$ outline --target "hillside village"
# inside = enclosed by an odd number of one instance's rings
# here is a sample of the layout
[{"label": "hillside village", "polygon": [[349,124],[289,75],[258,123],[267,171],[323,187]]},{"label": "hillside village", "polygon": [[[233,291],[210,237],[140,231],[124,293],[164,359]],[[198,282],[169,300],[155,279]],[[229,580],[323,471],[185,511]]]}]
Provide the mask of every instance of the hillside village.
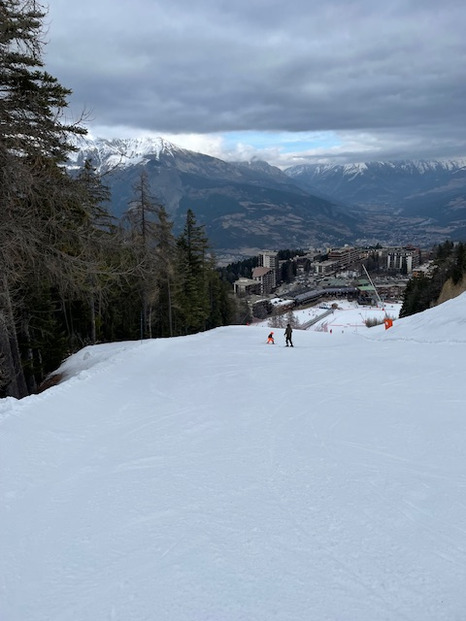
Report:
[{"label": "hillside village", "polygon": [[252,269],[251,278],[240,277],[233,284],[236,297],[246,301],[253,317],[262,319],[269,315],[284,312],[294,307],[309,306],[319,303],[326,298],[335,298],[344,297],[365,305],[375,305],[383,301],[400,301],[410,278],[428,272],[432,264],[430,250],[424,250],[410,245],[403,247],[388,247],[360,248],[348,246],[323,250],[309,249],[306,253],[298,254],[286,260],[279,260],[279,253],[272,251],[261,251],[257,257],[258,266]]}]

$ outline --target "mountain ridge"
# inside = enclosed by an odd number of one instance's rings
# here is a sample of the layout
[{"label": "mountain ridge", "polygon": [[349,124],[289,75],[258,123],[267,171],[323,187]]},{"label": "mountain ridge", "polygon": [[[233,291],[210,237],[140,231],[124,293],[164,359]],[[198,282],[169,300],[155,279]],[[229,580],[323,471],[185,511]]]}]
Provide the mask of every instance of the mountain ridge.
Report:
[{"label": "mountain ridge", "polygon": [[120,218],[128,207],[134,185],[143,170],[147,173],[150,190],[154,198],[164,204],[175,225],[175,231],[182,229],[188,208],[193,210],[200,224],[204,224],[210,241],[215,249],[238,251],[240,255],[247,250],[273,246],[277,248],[306,246],[325,243],[336,244],[342,239],[349,240],[353,238],[356,222],[353,216],[333,202],[311,194],[278,168],[259,160],[248,162],[226,162],[218,158],[180,148],[164,140],[111,140],[100,139],[82,142],[82,147],[69,161],[70,170],[77,170],[88,158],[98,171],[104,174],[112,194],[111,212]]},{"label": "mountain ridge", "polygon": [[[248,167],[252,169],[270,169],[283,172],[287,175],[293,177],[295,172],[304,169],[310,169],[317,170],[321,173],[336,170],[341,171],[345,174],[360,172],[375,166],[393,168],[404,168],[408,170],[416,170],[421,173],[437,169],[454,171],[466,167],[466,156],[459,158],[420,159],[369,160],[343,164],[332,163],[300,164],[283,168],[271,164],[265,160],[255,157],[250,160],[220,160],[228,163]],[[143,136],[134,138],[84,138],[79,141],[77,154],[71,154],[69,160],[71,166],[79,160],[78,166],[82,161],[83,154],[91,150],[95,153],[105,154],[105,152],[122,155],[122,160],[126,159],[128,165],[132,165],[134,157],[140,156],[140,162],[145,156],[152,155],[160,156],[162,152],[172,154],[176,152],[195,153],[209,158],[220,159],[213,156],[181,147],[170,141],[160,136],[154,137]]]},{"label": "mountain ridge", "polygon": [[192,209],[216,249],[248,254],[263,246],[275,248],[341,245],[345,243],[383,243],[394,245],[409,243],[425,246],[450,238],[466,238],[466,158],[435,160],[403,160],[367,162],[348,164],[304,164],[282,169],[257,158],[247,161],[228,161],[179,147],[162,138],[142,137],[127,139],[84,139],[80,144],[79,151],[70,157],[69,168],[76,171],[87,158],[104,177],[112,193],[111,210],[116,217],[121,217],[128,207],[134,185],[143,169],[147,172],[151,191],[156,199],[164,204],[178,231],[182,228],[186,211]]},{"label": "mountain ridge", "polygon": [[297,171],[301,169],[315,169],[322,173],[337,170],[346,175],[355,174],[364,172],[372,167],[388,168],[395,169],[395,168],[404,169],[408,172],[416,172],[420,173],[431,172],[438,169],[445,170],[457,170],[466,167],[466,158],[450,159],[410,159],[390,160],[386,161],[382,160],[373,160],[343,164],[333,164],[329,163],[323,164],[309,164],[295,165],[284,169],[291,177]]}]

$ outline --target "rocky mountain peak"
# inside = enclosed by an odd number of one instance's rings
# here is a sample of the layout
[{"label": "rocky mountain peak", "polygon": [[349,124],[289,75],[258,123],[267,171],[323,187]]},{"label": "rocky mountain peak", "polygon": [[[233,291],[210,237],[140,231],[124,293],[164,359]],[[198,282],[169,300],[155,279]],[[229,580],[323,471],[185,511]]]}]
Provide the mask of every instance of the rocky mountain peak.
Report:
[{"label": "rocky mountain peak", "polygon": [[92,138],[86,137],[79,142],[78,146],[79,150],[69,157],[69,168],[79,168],[89,158],[100,173],[116,167],[127,167],[136,166],[152,158],[159,159],[163,155],[172,156],[178,152],[186,151],[161,137],[144,137],[124,139],[118,138],[109,139],[103,138]]}]

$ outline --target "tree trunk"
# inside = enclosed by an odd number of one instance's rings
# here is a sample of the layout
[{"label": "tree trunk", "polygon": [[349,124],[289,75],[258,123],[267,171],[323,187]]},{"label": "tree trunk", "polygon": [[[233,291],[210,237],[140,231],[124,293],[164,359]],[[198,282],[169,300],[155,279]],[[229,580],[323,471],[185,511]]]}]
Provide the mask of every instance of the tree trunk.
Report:
[{"label": "tree trunk", "polygon": [[3,357],[2,363],[3,373],[3,391],[5,395],[15,397],[19,399],[28,395],[28,391],[22,367],[15,325],[7,279],[4,273],[0,283],[0,351]]}]

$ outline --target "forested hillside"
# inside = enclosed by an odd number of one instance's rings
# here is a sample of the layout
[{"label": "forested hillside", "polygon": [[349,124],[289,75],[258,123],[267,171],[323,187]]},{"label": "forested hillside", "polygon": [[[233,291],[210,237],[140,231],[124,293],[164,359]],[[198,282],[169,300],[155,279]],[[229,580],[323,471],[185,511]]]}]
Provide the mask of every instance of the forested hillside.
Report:
[{"label": "forested hillside", "polygon": [[43,60],[45,11],[37,1],[1,0],[0,6],[0,396],[22,397],[36,391],[48,373],[56,369],[65,357],[85,345],[97,342],[188,334],[229,323],[231,311],[227,286],[220,280],[203,227],[198,225],[193,211],[187,211],[184,230],[174,237],[171,222],[163,206],[150,194],[144,174],[136,182],[124,221],[116,223],[107,210],[109,192],[88,161],[72,178],[63,165],[74,148],[75,137],[87,134],[81,120],[65,120],[70,92],[46,71]]},{"label": "forested hillside", "polygon": [[[405,291],[403,305],[400,313],[400,317],[408,316],[425,310],[459,294],[462,290],[461,284],[466,273],[466,245],[462,242],[455,244],[449,240],[435,247],[434,268],[431,274],[418,276],[410,280]],[[446,290],[450,291],[449,295]]]}]

